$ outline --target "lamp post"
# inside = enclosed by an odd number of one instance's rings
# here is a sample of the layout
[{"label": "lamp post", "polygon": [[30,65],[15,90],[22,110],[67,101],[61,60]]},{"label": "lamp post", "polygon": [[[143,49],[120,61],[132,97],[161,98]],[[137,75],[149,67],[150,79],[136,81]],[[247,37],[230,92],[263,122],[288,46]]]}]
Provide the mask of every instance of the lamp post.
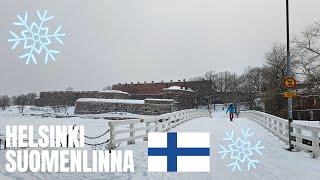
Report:
[{"label": "lamp post", "polygon": [[[289,20],[289,0],[286,0],[286,22],[287,40],[287,77],[292,77],[291,66],[290,49],[290,37]],[[292,97],[289,97],[288,100],[288,130],[289,146],[288,150],[292,150],[293,148],[292,142],[291,139],[292,139],[291,134],[291,125],[293,121],[292,110]],[[288,88],[288,91],[291,92],[292,90],[292,88]]]}]

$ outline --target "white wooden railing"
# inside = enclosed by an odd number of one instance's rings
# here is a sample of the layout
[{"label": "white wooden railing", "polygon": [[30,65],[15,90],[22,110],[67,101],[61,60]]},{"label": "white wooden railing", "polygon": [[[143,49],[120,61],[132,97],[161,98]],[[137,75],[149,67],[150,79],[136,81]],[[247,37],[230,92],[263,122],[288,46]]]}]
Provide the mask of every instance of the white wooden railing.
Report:
[{"label": "white wooden railing", "polygon": [[[320,128],[306,125],[304,125],[293,122],[292,125],[293,130],[292,133],[292,143],[297,150],[301,150],[311,152],[315,155],[320,155]],[[288,135],[288,120],[284,119],[262,112],[256,111],[245,111],[241,113],[241,116],[252,120],[256,122],[267,129],[282,140],[288,143],[289,140]]]},{"label": "white wooden railing", "polygon": [[147,141],[148,136],[147,136],[149,132],[163,132],[167,131],[188,120],[199,117],[211,117],[211,116],[208,110],[188,109],[189,110],[184,110],[166,114],[154,117],[141,119],[134,119],[111,121],[108,123],[110,131],[110,141],[108,145],[108,149],[113,149],[122,143],[133,144],[138,140],[142,140]]}]

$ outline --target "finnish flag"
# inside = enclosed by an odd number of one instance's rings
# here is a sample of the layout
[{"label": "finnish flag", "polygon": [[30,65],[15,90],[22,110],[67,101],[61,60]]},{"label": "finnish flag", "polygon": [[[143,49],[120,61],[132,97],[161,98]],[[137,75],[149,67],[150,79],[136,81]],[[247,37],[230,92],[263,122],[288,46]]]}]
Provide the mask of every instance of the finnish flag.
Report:
[{"label": "finnish flag", "polygon": [[210,172],[210,133],[178,132],[169,132],[167,133],[148,133],[148,171],[151,172]]}]

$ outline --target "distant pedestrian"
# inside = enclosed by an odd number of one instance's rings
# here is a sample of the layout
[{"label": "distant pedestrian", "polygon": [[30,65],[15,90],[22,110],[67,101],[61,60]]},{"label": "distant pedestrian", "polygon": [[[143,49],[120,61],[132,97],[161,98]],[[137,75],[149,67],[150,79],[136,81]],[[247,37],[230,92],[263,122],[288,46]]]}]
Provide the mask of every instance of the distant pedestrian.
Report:
[{"label": "distant pedestrian", "polygon": [[231,103],[231,105],[230,103],[226,112],[226,115],[229,111],[229,115],[230,121],[233,121],[234,115],[235,111],[236,113],[236,109],[234,105],[234,104]]},{"label": "distant pedestrian", "polygon": [[237,117],[238,119],[239,117],[240,112],[237,104],[234,105],[235,109],[235,113]]}]

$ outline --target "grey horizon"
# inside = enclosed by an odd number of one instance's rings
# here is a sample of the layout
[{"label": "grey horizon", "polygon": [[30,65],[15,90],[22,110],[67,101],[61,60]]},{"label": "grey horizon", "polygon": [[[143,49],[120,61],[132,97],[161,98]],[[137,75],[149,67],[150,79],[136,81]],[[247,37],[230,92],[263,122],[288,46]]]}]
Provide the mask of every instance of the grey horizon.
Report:
[{"label": "grey horizon", "polygon": [[[104,1],[94,0],[88,1],[82,0],[33,1],[3,0],[0,9],[0,22],[1,26],[0,35],[0,95],[16,95],[21,93],[36,92],[51,90],[64,90],[68,87],[72,87],[76,90],[99,90],[106,86],[120,82],[168,81],[194,77],[202,75],[207,71],[228,71],[240,74],[248,66],[262,66],[264,62],[264,55],[271,47],[274,42],[285,42],[285,1],[273,0],[229,0],[225,1],[209,0],[114,0]],[[23,15],[27,10],[31,16],[37,10],[48,10],[48,14],[54,16],[48,27],[52,30],[62,24],[62,31],[68,34],[63,40],[65,45],[53,46],[62,52],[57,56],[57,60],[46,65],[39,59],[37,65],[32,64],[26,65],[23,60],[17,58],[22,54],[21,47],[15,52],[11,50],[12,44],[7,41],[10,37],[9,31],[19,32],[19,29],[12,24],[16,19],[17,14]],[[314,22],[320,20],[320,14],[318,10],[320,6],[320,1],[316,0],[295,1],[291,0],[290,6],[292,35],[297,35]]]}]

